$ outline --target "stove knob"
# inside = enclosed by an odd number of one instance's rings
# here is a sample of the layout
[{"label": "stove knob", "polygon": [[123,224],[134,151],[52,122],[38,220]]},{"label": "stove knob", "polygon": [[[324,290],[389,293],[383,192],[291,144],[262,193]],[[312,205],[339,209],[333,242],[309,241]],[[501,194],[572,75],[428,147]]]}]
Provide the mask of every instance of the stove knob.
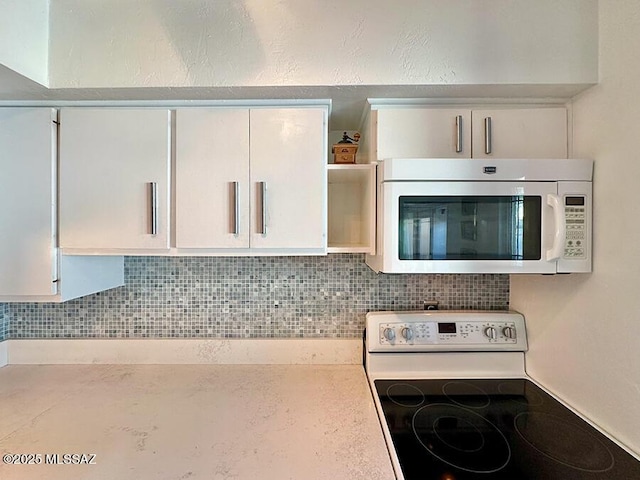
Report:
[{"label": "stove knob", "polygon": [[412,340],[414,336],[412,329],[408,327],[403,327],[401,331],[401,334],[404,339],[408,341]]},{"label": "stove knob", "polygon": [[396,338],[396,334],[394,329],[389,327],[386,327],[383,332],[383,334],[384,338],[388,340],[389,342],[393,342]]},{"label": "stove knob", "polygon": [[496,328],[492,327],[488,327],[484,328],[484,335],[487,337],[491,340],[496,340],[497,338],[497,332]]},{"label": "stove knob", "polygon": [[502,329],[502,331],[503,335],[509,339],[515,339],[516,337],[516,329],[513,327],[507,326]]}]

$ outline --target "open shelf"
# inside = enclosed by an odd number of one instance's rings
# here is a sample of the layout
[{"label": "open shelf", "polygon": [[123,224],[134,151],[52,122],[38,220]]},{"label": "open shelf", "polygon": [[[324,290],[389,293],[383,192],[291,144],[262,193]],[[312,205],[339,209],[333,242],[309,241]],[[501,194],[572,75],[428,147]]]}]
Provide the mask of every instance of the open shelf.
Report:
[{"label": "open shelf", "polygon": [[375,164],[328,164],[327,168],[328,172],[328,253],[375,253]]}]

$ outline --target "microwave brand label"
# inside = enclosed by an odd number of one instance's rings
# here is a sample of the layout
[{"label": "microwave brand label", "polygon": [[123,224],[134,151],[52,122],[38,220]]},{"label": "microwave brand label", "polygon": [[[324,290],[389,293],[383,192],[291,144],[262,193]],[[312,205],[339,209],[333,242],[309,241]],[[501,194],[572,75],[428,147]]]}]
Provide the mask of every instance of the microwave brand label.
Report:
[{"label": "microwave brand label", "polygon": [[497,171],[497,167],[495,166],[484,166],[483,169],[483,173],[486,174],[495,174]]}]

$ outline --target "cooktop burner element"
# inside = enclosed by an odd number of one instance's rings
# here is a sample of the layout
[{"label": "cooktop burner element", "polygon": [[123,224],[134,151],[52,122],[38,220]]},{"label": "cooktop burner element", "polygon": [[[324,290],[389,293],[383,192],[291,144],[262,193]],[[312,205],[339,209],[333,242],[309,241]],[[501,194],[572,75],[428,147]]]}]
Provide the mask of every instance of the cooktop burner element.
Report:
[{"label": "cooktop burner element", "polygon": [[[528,444],[537,451],[550,458],[573,468],[587,472],[606,472],[612,469],[615,463],[614,458],[610,450],[596,435],[578,425],[569,423],[558,416],[536,411],[519,413],[514,420],[515,429]],[[549,432],[555,432],[554,436],[549,436]]]},{"label": "cooktop burner element", "polygon": [[640,461],[529,379],[525,369],[525,353],[528,347],[524,317],[516,312],[462,311],[433,311],[429,312],[368,312],[364,343],[364,364],[396,477],[403,480],[640,480]]},{"label": "cooktop burner element", "polygon": [[426,380],[375,380],[375,386],[405,480],[484,479],[525,480],[530,479],[561,480],[627,480],[640,477],[640,463],[611,441],[530,381],[525,379],[430,379]]},{"label": "cooktop burner element", "polygon": [[423,404],[425,400],[424,394],[413,385],[406,383],[396,383],[387,388],[387,395],[390,400],[398,405],[408,407],[417,407]]},{"label": "cooktop burner element", "polygon": [[490,402],[489,396],[484,391],[472,384],[466,382],[456,381],[447,382],[443,387],[443,392],[448,399],[454,403],[461,406],[476,409],[481,409],[489,406]]},{"label": "cooktop burner element", "polygon": [[511,456],[511,450],[507,440],[504,435],[496,426],[483,416],[471,410],[456,405],[444,404],[431,404],[420,408],[413,416],[413,430],[418,440],[427,451],[436,458],[458,469],[474,473],[490,473],[499,471],[507,465]]}]

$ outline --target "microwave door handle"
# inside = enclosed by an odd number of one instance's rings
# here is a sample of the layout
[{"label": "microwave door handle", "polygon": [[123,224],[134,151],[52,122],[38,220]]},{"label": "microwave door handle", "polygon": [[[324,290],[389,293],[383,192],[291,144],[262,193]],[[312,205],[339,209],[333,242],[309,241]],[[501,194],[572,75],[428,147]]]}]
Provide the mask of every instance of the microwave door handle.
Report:
[{"label": "microwave door handle", "polygon": [[554,194],[547,194],[546,200],[548,205],[552,208],[554,217],[555,232],[554,235],[553,243],[550,249],[546,250],[546,261],[553,261],[559,259],[563,254],[566,237],[566,221],[560,197]]}]

